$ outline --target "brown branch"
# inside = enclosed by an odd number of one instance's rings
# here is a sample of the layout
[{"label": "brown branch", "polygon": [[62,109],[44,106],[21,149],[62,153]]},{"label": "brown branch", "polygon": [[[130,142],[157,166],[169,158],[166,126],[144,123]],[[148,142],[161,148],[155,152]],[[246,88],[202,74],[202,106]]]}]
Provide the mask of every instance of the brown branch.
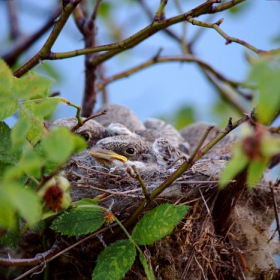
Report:
[{"label": "brown branch", "polygon": [[59,35],[64,26],[72,12],[75,8],[82,0],[74,0],[72,1],[67,3],[63,8],[61,14],[54,27],[50,35],[40,51],[27,62],[19,68],[14,72],[14,76],[19,77],[20,77],[39,63],[43,60],[47,58],[49,54],[51,49]]},{"label": "brown branch", "polygon": [[213,76],[211,72],[210,72],[205,69],[200,65],[202,68],[206,78],[211,82],[216,89],[222,99],[228,103],[235,110],[241,114],[246,113],[249,109],[248,105],[245,108],[244,100],[237,99],[237,98],[238,97],[233,95],[234,92],[237,93],[233,86],[229,83],[227,83],[227,85],[222,84]]},{"label": "brown branch", "polygon": [[228,124],[226,128],[222,131],[211,141],[200,150],[197,154],[194,159],[194,162],[201,158],[203,156],[223,138],[228,134],[234,129],[242,124],[246,122],[250,119],[250,116],[246,114],[242,118],[238,120],[234,123],[232,123],[232,119],[230,117]]},{"label": "brown branch", "polygon": [[82,123],[79,123],[79,122],[70,130],[73,132],[83,125],[88,121],[99,116],[104,115],[107,113],[107,109],[104,109],[104,110],[98,113],[94,114],[91,116],[83,120]]},{"label": "brown branch", "polygon": [[209,126],[202,137],[195,149],[193,153],[188,160],[190,161],[188,162],[192,163],[193,160],[197,154],[199,150],[202,146],[205,140],[210,132],[214,127],[215,126]]},{"label": "brown branch", "polygon": [[95,6],[92,14],[91,17],[92,20],[95,21],[100,7],[102,0],[97,0],[95,4]]},{"label": "brown branch", "polygon": [[[92,113],[92,111],[96,102],[96,98],[97,93],[95,88],[95,84],[97,77],[97,66],[92,65],[91,61],[93,60],[96,55],[94,53],[90,53],[85,55],[85,85],[82,104],[82,117],[89,117]],[[96,19],[102,0],[97,0],[94,7],[93,12],[90,18],[85,19],[83,26],[82,35],[83,33],[85,44],[85,48],[92,48],[96,46]]]},{"label": "brown branch", "polygon": [[132,74],[137,72],[143,69],[153,65],[157,63],[174,62],[195,62],[197,63],[205,69],[208,70],[216,76],[220,81],[225,82],[233,86],[234,87],[243,87],[243,84],[239,82],[226,78],[223,74],[219,72],[206,62],[192,55],[183,55],[181,56],[167,56],[163,57],[155,56],[147,61],[120,73],[117,74],[107,78],[104,78],[101,82],[97,84],[98,90],[102,90],[107,85],[112,82],[113,82],[122,78],[125,78]]},{"label": "brown branch", "polygon": [[13,40],[17,39],[21,34],[18,21],[18,11],[16,1],[6,1],[7,8],[8,12],[9,23],[10,31],[10,35],[9,37]]},{"label": "brown branch", "polygon": [[246,187],[247,168],[246,168],[234,177],[234,183],[229,183],[223,190],[219,190],[219,194],[213,210],[213,219],[214,217],[216,231],[218,235],[222,235],[226,232],[230,216],[234,209],[236,204],[241,196]]},{"label": "brown branch", "polygon": [[26,259],[19,259],[7,258],[9,259],[4,258],[0,258],[0,265],[5,266],[31,266],[39,264],[44,262],[52,257],[61,251],[61,243],[57,241],[56,241],[51,248],[47,251],[43,253],[37,254],[34,258]]},{"label": "brown branch", "polygon": [[[23,36],[18,38],[15,43],[10,49],[8,53],[4,54],[2,57],[9,66],[12,66],[16,61],[21,54],[25,51],[33,44],[46,32],[53,26],[55,19],[60,15],[62,8],[58,6],[50,16],[44,25],[35,32],[32,34],[28,36]],[[14,1],[7,1],[7,3],[12,3],[16,1]]]},{"label": "brown branch", "polygon": [[73,13],[73,17],[76,25],[80,32],[83,34],[83,28],[86,18],[82,8],[81,4],[82,3],[78,4],[76,8],[74,9]]},{"label": "brown branch", "polygon": [[280,226],[278,210],[276,198],[274,194],[274,189],[272,185],[272,183],[273,182],[269,181],[270,191],[271,189],[271,194],[273,201],[273,206],[275,215],[276,225],[277,227],[276,228],[278,232],[278,237],[280,242]]}]

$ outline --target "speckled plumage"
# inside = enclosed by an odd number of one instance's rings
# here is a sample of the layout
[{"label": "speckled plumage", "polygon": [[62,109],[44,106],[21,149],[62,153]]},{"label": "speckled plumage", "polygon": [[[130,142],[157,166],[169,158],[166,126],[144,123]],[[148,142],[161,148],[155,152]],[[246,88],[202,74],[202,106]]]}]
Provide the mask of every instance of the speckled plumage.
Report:
[{"label": "speckled plumage", "polygon": [[128,108],[124,106],[116,104],[109,104],[107,105],[103,105],[97,112],[97,113],[102,111],[107,108],[107,113],[104,115],[99,116],[95,118],[95,120],[105,127],[106,127],[112,123],[119,123],[125,125],[129,130],[133,132],[137,130],[141,130],[146,128],[134,112]]},{"label": "speckled plumage", "polygon": [[[213,125],[214,127],[213,128],[208,135],[205,141],[204,142],[203,146],[207,144],[217,136],[222,130],[216,125],[214,125],[210,123],[201,122],[197,122],[190,125],[186,127],[180,131],[181,134],[184,138],[190,145],[190,153],[192,153],[205,133],[209,126]],[[211,149],[204,157],[204,158],[217,156],[224,156],[229,155],[231,154],[230,145],[235,142],[238,141],[238,137],[236,135],[232,134],[228,134]]]},{"label": "speckled plumage", "polygon": [[[89,148],[94,145],[101,139],[111,136],[108,130],[103,126],[94,120],[92,119],[86,122],[80,127],[75,131],[75,133],[81,136],[86,140],[88,148]],[[70,130],[77,125],[78,122],[76,117],[72,117],[68,118],[64,118],[58,119],[52,122],[47,124],[48,129],[51,129],[56,126],[63,126],[69,128]]]}]

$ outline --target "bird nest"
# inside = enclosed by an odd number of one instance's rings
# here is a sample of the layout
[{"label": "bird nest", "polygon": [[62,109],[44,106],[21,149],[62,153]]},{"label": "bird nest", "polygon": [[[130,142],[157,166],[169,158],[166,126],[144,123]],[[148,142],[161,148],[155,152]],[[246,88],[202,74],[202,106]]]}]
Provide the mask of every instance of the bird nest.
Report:
[{"label": "bird nest", "polygon": [[[251,279],[260,279],[265,275],[275,274],[276,268],[274,258],[274,254],[279,251],[279,244],[271,238],[270,226],[274,218],[273,201],[268,183],[264,181],[252,191],[245,190],[240,197],[231,215],[226,232],[217,233],[217,226],[212,214],[219,192],[217,186],[221,171],[227,162],[220,159],[206,159],[198,161],[168,188],[151,202],[144,212],[146,212],[160,204],[167,202],[192,206],[184,219],[174,229],[170,235],[150,246],[143,248],[145,254],[154,270],[157,279],[248,279],[245,277],[254,277]],[[101,199],[101,205],[110,209],[121,220],[125,220],[135,211],[145,198],[139,181],[128,173],[126,169],[122,168],[100,171],[90,164],[90,158],[85,155],[72,158],[63,172],[66,177],[70,180],[72,187],[71,193],[74,200],[78,200],[85,197],[97,198]],[[148,172],[140,169],[138,172],[150,193],[172,175],[176,167],[173,167],[166,171],[151,168]],[[140,262],[136,262],[126,275],[125,279],[142,279],[146,276]]]},{"label": "bird nest", "polygon": [[[154,272],[157,279],[265,279],[278,279],[274,255],[280,251],[279,244],[272,237],[270,227],[275,217],[274,208],[279,198],[278,187],[272,188],[265,180],[252,190],[246,190],[246,178],[241,174],[222,191],[217,187],[220,175],[227,162],[223,155],[229,152],[228,144],[237,138],[229,135],[224,138],[203,157],[195,163],[155,198],[148,202],[141,216],[162,203],[171,203],[191,206],[187,214],[168,236],[153,244],[141,248]],[[71,195],[74,202],[83,198],[95,198],[101,200],[100,205],[110,210],[122,223],[130,218],[146,197],[143,185],[149,194],[157,189],[170,179],[185,159],[163,168],[155,164],[138,165],[134,171],[129,164],[129,170],[124,166],[101,168],[87,150],[80,154],[73,156],[61,172],[71,183]],[[113,106],[108,113],[109,120],[102,119],[103,115],[97,118],[98,123],[91,120],[75,131],[88,141],[88,148],[94,146],[96,142],[113,134],[107,127],[112,121],[119,122],[126,119],[124,131],[122,126],[116,127],[126,133],[130,133],[127,129],[135,131],[135,122],[140,136],[149,144],[158,135],[164,134],[176,147],[186,148],[188,142],[192,154],[209,124],[194,124],[179,132],[163,121],[149,121],[143,125],[132,112],[119,106]],[[57,264],[52,266],[52,276],[58,274],[61,279],[90,279],[93,265],[98,255],[104,248],[104,240],[116,229],[112,225],[103,234],[100,243],[96,238],[84,242],[78,250],[74,249],[55,260]],[[42,248],[36,248],[37,240],[29,231],[19,244],[26,252],[31,249],[35,252],[43,252]],[[126,275],[124,279],[146,279],[145,273],[139,259]],[[66,126],[73,130],[77,123],[75,118],[56,121],[56,125]],[[222,131],[215,126],[206,137],[205,144],[215,138]],[[69,246],[77,241],[73,237],[69,239],[62,237]],[[119,119],[121,109],[125,109],[124,117]],[[122,232],[115,239],[126,238]],[[92,249],[86,249],[92,247],[92,243],[98,244]]]}]

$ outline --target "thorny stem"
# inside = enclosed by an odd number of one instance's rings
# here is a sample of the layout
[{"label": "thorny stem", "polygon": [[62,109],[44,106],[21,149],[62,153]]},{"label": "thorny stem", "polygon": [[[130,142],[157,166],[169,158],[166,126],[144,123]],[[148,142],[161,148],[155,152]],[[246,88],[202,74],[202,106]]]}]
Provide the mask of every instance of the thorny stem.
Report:
[{"label": "thorny stem", "polygon": [[145,197],[149,202],[150,198],[150,197],[144,182],[142,178],[139,174],[135,165],[133,165],[132,168],[135,174],[135,176],[138,181],[139,182],[142,189],[143,193]]},{"label": "thorny stem", "polygon": [[200,141],[196,147],[193,153],[188,160],[191,164],[193,160],[197,154],[199,150],[205,141],[205,140],[210,132],[214,127],[215,126],[209,126],[206,130]]},{"label": "thorny stem", "polygon": [[231,122],[231,117],[230,119],[227,126],[223,131],[218,134],[216,138],[215,138],[211,141],[205,146],[204,145],[203,149],[198,152],[194,159],[194,163],[195,162],[203,156],[215,145],[230,132],[237,127],[246,122],[251,118],[246,114],[245,116],[238,120],[234,123]]}]

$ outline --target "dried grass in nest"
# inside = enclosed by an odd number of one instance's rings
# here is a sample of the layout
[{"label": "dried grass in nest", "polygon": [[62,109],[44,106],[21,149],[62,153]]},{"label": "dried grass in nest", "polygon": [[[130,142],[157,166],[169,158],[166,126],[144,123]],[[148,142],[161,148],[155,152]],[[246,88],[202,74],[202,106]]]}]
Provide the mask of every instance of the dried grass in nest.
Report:
[{"label": "dried grass in nest", "polygon": [[[183,177],[177,180],[165,192],[155,199],[145,211],[147,211],[164,202],[179,204],[184,204],[192,206],[184,219],[175,228],[170,235],[150,246],[141,247],[153,269],[157,279],[261,279],[260,277],[276,271],[273,254],[280,251],[279,243],[268,242],[270,232],[269,227],[274,218],[272,207],[272,201],[268,185],[265,181],[258,187],[252,191],[245,191],[240,198],[230,220],[227,232],[222,236],[217,235],[214,221],[211,214],[217,197],[217,181],[225,162],[217,160],[201,160],[193,168],[184,173]],[[102,205],[106,207],[112,207],[113,213],[121,218],[126,218],[130,216],[144,199],[139,183],[125,173],[117,170],[111,174],[97,172],[88,168],[80,162],[72,162],[70,168],[68,167],[65,173],[73,185],[72,194],[75,200],[85,197],[101,197],[106,193],[106,197],[102,198]],[[150,191],[155,188],[170,175],[155,170],[147,176],[142,174],[143,180]],[[140,261],[136,261],[131,270],[126,274],[125,279],[144,279],[145,275]]]}]

